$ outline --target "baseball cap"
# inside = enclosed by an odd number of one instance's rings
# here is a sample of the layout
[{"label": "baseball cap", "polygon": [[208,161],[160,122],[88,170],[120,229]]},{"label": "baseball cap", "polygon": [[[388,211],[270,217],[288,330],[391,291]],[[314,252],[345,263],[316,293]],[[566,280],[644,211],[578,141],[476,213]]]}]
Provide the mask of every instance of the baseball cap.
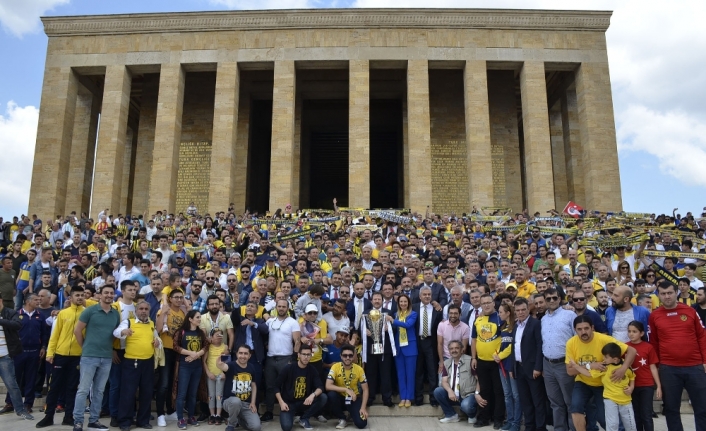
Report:
[{"label": "baseball cap", "polygon": [[315,304],[311,303],[305,307],[305,313],[314,312],[318,312],[318,308]]},{"label": "baseball cap", "polygon": [[350,332],[348,328],[344,327],[340,327],[336,332],[338,333],[339,332],[347,334],[350,334]]}]

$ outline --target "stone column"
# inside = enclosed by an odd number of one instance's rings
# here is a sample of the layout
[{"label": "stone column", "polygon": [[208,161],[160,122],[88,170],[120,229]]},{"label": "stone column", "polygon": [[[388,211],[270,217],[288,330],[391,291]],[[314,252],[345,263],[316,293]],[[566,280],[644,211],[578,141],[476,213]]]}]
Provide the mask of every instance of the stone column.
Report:
[{"label": "stone column", "polygon": [[568,198],[581,205],[585,205],[585,192],[580,129],[579,124],[575,85],[570,85],[561,97],[562,123],[567,185]]},{"label": "stone column", "polygon": [[409,60],[407,72],[407,105],[408,127],[408,144],[405,149],[408,159],[408,164],[406,176],[409,180],[409,199],[408,204],[412,211],[424,212],[427,206],[432,204],[431,169],[430,107],[429,102],[429,83],[428,60]]},{"label": "stone column", "polygon": [[554,199],[553,176],[551,161],[551,144],[550,140],[546,84],[544,66],[543,62],[535,61],[525,61],[520,74],[520,80],[524,137],[524,156],[526,201],[530,214],[538,211],[543,213],[548,210],[554,208]]},{"label": "stone column", "polygon": [[562,115],[560,103],[558,101],[549,111],[549,118],[552,159],[552,164],[554,183],[554,198],[555,204],[554,208],[563,208],[569,200],[567,184],[567,179],[566,162],[562,121]]},{"label": "stone column", "polygon": [[354,208],[370,208],[370,203],[370,113],[370,79],[369,60],[350,60],[349,65],[349,178],[348,206]]},{"label": "stone column", "polygon": [[67,188],[68,174],[78,87],[77,77],[70,67],[46,67],[44,76],[39,116],[29,203],[28,214],[36,214],[44,220],[49,221],[64,212]]},{"label": "stone column", "polygon": [[274,65],[273,106],[271,152],[269,210],[273,212],[278,208],[283,208],[290,203],[296,208],[299,203],[293,201],[294,189],[299,187],[298,183],[294,183],[293,159],[294,143],[294,119],[295,115],[296,75],[294,60],[277,60]]},{"label": "stone column", "polygon": [[156,213],[156,211],[165,209],[169,212],[174,212],[176,201],[177,173],[179,162],[178,158],[181,135],[184,94],[185,74],[180,64],[163,64],[161,68],[153,154],[148,207],[150,215]]},{"label": "stone column", "polygon": [[576,73],[576,90],[581,141],[585,191],[585,208],[606,211],[622,211],[622,201],[612,98],[608,65],[607,60],[603,63],[582,63]]},{"label": "stone column", "polygon": [[250,116],[250,99],[249,95],[240,94],[240,99],[238,113],[237,128],[236,151],[236,170],[234,174],[235,190],[233,200],[235,211],[242,214],[245,210],[248,178],[248,169],[249,132]]},{"label": "stone column", "polygon": [[243,185],[235,183],[236,161],[236,149],[240,75],[237,61],[227,63],[219,63],[217,68],[211,160],[210,189],[218,191],[218,193],[209,193],[209,212],[213,214],[227,209],[235,194],[235,187]]},{"label": "stone column", "polygon": [[490,126],[488,88],[486,64],[486,60],[478,60],[474,61],[467,61],[464,70],[465,121],[469,188],[471,206],[493,206],[494,202]]},{"label": "stone column", "polygon": [[88,213],[89,209],[92,186],[94,160],[99,116],[101,104],[101,98],[96,96],[83,85],[79,85],[76,103],[76,111],[72,139],[65,207],[64,214],[68,214],[72,211]]},{"label": "stone column", "polygon": [[132,169],[133,147],[133,143],[137,136],[133,127],[128,127],[125,140],[125,146],[123,156],[123,165],[120,201],[120,207],[116,212],[127,214],[129,207],[128,203],[130,192],[130,179],[133,173]]},{"label": "stone column", "polygon": [[150,188],[150,178],[151,172],[155,133],[155,128],[159,85],[158,74],[145,74],[144,78],[142,96],[140,108],[136,150],[133,188],[132,199],[132,208],[134,213],[141,214],[148,210],[148,200]]},{"label": "stone column", "polygon": [[106,68],[104,89],[96,157],[93,194],[92,212],[95,218],[99,212],[108,208],[110,213],[116,214],[126,208],[121,208],[121,195],[127,128],[128,115],[132,77],[125,65],[111,65]]}]

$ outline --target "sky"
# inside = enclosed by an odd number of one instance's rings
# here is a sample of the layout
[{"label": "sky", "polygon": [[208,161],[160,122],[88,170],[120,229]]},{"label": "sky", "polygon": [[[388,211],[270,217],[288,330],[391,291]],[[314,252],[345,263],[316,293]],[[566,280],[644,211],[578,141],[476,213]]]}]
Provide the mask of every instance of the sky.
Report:
[{"label": "sky", "polygon": [[[706,1],[682,0],[676,6],[665,8],[665,3],[652,0],[608,1],[604,0],[582,1],[543,0],[539,1],[499,0],[494,1],[436,0],[433,5],[440,8],[452,7],[538,9],[584,9],[613,11],[607,40],[617,135],[623,206],[625,211],[667,213],[678,207],[681,214],[691,210],[697,217],[706,205],[706,57],[706,32],[701,28],[706,14]],[[78,0],[0,0],[0,57],[4,65],[0,69],[0,215],[6,218],[26,212],[27,208],[47,40],[38,17],[45,16],[242,9],[267,9],[357,7],[427,7],[431,2],[420,0],[124,0],[119,2]]]}]

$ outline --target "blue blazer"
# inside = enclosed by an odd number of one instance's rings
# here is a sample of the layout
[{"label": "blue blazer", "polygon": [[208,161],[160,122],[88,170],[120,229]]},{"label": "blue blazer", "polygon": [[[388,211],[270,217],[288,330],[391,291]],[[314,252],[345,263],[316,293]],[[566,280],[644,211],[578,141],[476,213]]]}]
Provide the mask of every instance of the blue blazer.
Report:
[{"label": "blue blazer", "polygon": [[[635,320],[640,321],[644,326],[646,335],[649,337],[649,327],[648,323],[650,314],[650,312],[647,308],[640,306],[636,305],[632,305]],[[612,336],[616,313],[616,309],[613,307],[608,307],[606,310],[606,319],[607,333]]]},{"label": "blue blazer", "polygon": [[[395,339],[395,346],[398,352],[400,352],[405,356],[417,356],[418,352],[417,347],[417,333],[416,323],[418,314],[412,310],[403,323],[396,319],[392,322]],[[407,333],[408,342],[408,346],[400,346],[399,339],[399,328],[401,327],[405,328]],[[395,317],[397,317],[397,313],[395,313]]]}]

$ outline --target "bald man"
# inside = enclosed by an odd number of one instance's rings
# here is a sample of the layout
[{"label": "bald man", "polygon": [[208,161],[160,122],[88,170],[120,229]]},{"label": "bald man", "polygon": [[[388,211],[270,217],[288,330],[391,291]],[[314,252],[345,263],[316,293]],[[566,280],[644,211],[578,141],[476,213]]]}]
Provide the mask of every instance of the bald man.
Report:
[{"label": "bald man", "polygon": [[630,287],[626,286],[617,286],[614,291],[611,297],[613,305],[606,310],[606,325],[608,330],[608,334],[620,341],[625,342],[629,341],[627,333],[629,323],[635,320],[642,322],[647,329],[650,312],[647,308],[637,305],[633,305],[631,301],[633,293]]}]

